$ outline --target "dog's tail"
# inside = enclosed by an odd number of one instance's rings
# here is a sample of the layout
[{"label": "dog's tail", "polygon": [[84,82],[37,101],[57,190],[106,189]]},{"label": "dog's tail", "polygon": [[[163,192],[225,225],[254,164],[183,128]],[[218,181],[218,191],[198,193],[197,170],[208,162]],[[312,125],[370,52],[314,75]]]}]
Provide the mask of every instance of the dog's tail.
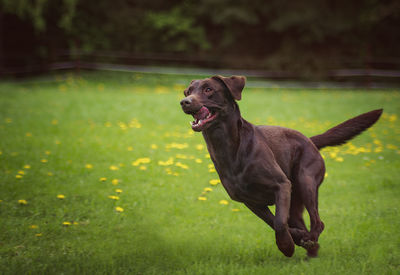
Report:
[{"label": "dog's tail", "polygon": [[323,134],[314,136],[310,138],[317,148],[320,149],[329,146],[334,146],[341,145],[345,143],[361,133],[370,127],[378,120],[382,113],[384,109],[378,109],[365,113],[353,118],[346,121],[330,129]]}]

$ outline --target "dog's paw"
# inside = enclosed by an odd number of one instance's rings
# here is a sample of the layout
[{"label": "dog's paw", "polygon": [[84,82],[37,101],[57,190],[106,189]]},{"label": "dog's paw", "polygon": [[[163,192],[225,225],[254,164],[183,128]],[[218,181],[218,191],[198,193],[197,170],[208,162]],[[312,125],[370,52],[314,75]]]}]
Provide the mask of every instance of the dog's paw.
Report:
[{"label": "dog's paw", "polygon": [[302,238],[300,241],[300,246],[304,247],[306,249],[313,247],[316,243],[316,242],[310,240],[304,241]]},{"label": "dog's paw", "polygon": [[318,243],[318,242],[313,241],[309,240],[306,241],[302,240],[300,242],[302,247],[304,247],[307,251],[307,256],[312,257],[317,257],[319,248],[320,247]]},{"label": "dog's paw", "polygon": [[291,236],[287,230],[284,231],[279,233],[277,231],[276,234],[276,243],[279,249],[286,257],[290,257],[294,254],[295,246],[293,240]]}]

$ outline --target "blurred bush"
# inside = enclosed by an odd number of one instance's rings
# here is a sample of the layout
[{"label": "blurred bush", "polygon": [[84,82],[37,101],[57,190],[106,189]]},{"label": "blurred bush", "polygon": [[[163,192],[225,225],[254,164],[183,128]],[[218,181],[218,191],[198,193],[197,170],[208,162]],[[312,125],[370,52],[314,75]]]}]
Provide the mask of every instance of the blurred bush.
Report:
[{"label": "blurred bush", "polygon": [[261,0],[176,0],[170,1],[150,0],[0,0],[0,68],[4,69],[21,66],[29,67],[59,61],[80,59],[90,61],[106,60],[113,62],[136,63],[153,63],[191,65],[271,70],[302,75],[322,75],[331,70],[349,68],[400,69],[400,2],[396,0],[357,0],[353,1],[303,0],[296,1],[276,0],[265,1]]}]

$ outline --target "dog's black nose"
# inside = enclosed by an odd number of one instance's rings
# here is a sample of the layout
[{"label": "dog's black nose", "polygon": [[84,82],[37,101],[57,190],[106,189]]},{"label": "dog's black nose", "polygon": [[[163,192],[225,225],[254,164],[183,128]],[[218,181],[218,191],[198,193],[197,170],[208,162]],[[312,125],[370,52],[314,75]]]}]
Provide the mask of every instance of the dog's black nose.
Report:
[{"label": "dog's black nose", "polygon": [[192,101],[190,98],[184,98],[180,103],[182,107],[187,107],[191,105]]}]

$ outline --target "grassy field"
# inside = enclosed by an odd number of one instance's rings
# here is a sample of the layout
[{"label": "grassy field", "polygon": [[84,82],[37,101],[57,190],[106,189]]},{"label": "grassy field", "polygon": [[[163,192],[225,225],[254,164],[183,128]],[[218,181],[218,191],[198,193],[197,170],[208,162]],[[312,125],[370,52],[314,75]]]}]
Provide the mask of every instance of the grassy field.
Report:
[{"label": "grassy field", "polygon": [[319,258],[307,259],[305,250],[298,246],[292,259],[284,257],[276,247],[273,231],[242,205],[231,201],[223,189],[212,166],[201,134],[192,132],[189,125],[190,118],[180,110],[179,100],[183,97],[182,91],[193,77],[122,73],[84,73],[76,75],[66,73],[22,82],[0,82],[0,274],[382,274],[400,274],[400,90],[395,90],[269,89],[245,88],[240,106],[244,117],[255,124],[281,125],[299,130],[309,136],[318,134],[340,122],[364,112],[383,107],[384,115],[374,127],[345,146],[323,150],[328,174],[320,190],[320,213],[326,227],[320,238]]}]

